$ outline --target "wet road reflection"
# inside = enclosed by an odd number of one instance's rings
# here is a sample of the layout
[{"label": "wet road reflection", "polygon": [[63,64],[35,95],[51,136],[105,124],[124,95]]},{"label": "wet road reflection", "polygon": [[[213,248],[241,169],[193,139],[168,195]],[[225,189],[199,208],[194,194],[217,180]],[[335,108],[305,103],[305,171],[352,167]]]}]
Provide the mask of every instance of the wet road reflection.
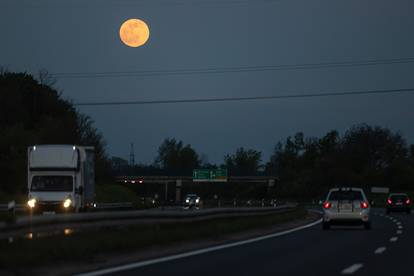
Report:
[{"label": "wet road reflection", "polygon": [[7,237],[7,238],[2,239],[7,241],[7,243],[11,244],[20,239],[27,240],[32,240],[40,238],[44,238],[52,236],[57,236],[61,235],[68,236],[72,235],[75,231],[73,228],[64,228],[63,230],[61,229],[49,231],[29,232],[22,235],[21,234]]}]

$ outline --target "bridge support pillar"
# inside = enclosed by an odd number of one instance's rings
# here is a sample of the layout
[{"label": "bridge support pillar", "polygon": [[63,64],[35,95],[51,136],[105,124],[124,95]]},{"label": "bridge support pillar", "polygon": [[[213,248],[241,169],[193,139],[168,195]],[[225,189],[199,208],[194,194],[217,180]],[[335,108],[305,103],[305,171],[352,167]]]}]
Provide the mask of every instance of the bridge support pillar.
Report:
[{"label": "bridge support pillar", "polygon": [[176,203],[182,202],[181,201],[181,193],[182,181],[181,179],[177,179],[176,182],[176,201],[175,199]]}]

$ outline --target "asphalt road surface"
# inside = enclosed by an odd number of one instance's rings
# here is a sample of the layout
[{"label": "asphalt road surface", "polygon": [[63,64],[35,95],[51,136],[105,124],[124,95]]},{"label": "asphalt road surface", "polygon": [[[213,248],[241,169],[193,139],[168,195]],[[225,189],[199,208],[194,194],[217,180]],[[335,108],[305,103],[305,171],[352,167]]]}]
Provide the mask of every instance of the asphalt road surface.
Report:
[{"label": "asphalt road surface", "polygon": [[[109,273],[111,275],[195,275],[199,276],[238,275],[287,275],[291,276],[316,275],[414,275],[414,263],[411,263],[414,240],[414,214],[394,213],[387,215],[381,210],[373,210],[373,230],[365,230],[361,227],[334,227],[330,230],[324,232],[320,224],[284,235],[200,254],[187,256],[167,261],[158,260],[151,264],[147,264],[142,262],[131,265],[132,267]],[[97,271],[97,275],[108,274]]]}]

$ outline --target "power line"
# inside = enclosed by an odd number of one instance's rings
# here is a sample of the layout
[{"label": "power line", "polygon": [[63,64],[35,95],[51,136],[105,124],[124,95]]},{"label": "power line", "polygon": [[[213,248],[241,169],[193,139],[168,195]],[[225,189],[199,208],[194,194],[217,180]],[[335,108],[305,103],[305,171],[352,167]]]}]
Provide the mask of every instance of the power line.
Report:
[{"label": "power line", "polygon": [[209,74],[237,73],[248,72],[278,71],[295,70],[323,69],[328,68],[354,67],[371,66],[384,65],[403,64],[414,63],[414,58],[398,58],[394,59],[380,59],[370,60],[348,61],[336,62],[314,63],[294,64],[276,65],[256,66],[222,67],[198,68],[166,70],[153,70],[131,71],[86,72],[73,72],[51,73],[50,75],[58,79],[89,78],[106,78],[129,77],[142,77],[157,76],[180,75]]},{"label": "power line", "polygon": [[382,94],[410,93],[414,92],[414,88],[405,88],[401,89],[373,90],[367,90],[351,91],[341,92],[319,93],[283,95],[265,96],[243,97],[214,98],[187,99],[169,100],[134,101],[105,102],[88,102],[74,103],[75,106],[105,106],[128,105],[139,105],[162,104],[192,103],[226,102],[248,101],[261,100],[275,100],[280,99],[303,98],[328,97],[337,96],[354,96],[359,95]]},{"label": "power line", "polygon": [[195,6],[228,7],[247,5],[268,4],[280,3],[280,0],[235,0],[225,1],[221,0],[211,1],[195,1],[191,0],[187,1],[173,1],[169,0],[163,1],[155,1],[151,0],[147,1],[130,1],[126,0],[120,1],[121,0],[107,1],[100,1],[98,0],[94,2],[92,1],[87,2],[83,1],[72,1],[75,3],[64,3],[57,1],[50,3],[46,3],[27,1],[21,1],[14,3],[8,4],[0,2],[0,6],[9,7],[13,7],[19,4],[25,4],[25,7],[38,8],[53,7],[57,8],[68,7],[83,7],[96,6],[96,2],[99,2],[99,6],[143,6],[141,7],[150,6],[165,6],[169,7],[180,6]]}]

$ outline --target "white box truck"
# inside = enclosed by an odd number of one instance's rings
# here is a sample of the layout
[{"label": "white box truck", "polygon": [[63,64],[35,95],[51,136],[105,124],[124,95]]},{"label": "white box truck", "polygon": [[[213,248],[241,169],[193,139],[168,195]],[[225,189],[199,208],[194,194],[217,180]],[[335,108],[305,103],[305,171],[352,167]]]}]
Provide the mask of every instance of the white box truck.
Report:
[{"label": "white box truck", "polygon": [[31,210],[36,212],[51,211],[71,211],[78,212],[96,206],[94,202],[95,195],[94,156],[94,147],[70,145],[36,145],[28,147],[28,206]]}]

